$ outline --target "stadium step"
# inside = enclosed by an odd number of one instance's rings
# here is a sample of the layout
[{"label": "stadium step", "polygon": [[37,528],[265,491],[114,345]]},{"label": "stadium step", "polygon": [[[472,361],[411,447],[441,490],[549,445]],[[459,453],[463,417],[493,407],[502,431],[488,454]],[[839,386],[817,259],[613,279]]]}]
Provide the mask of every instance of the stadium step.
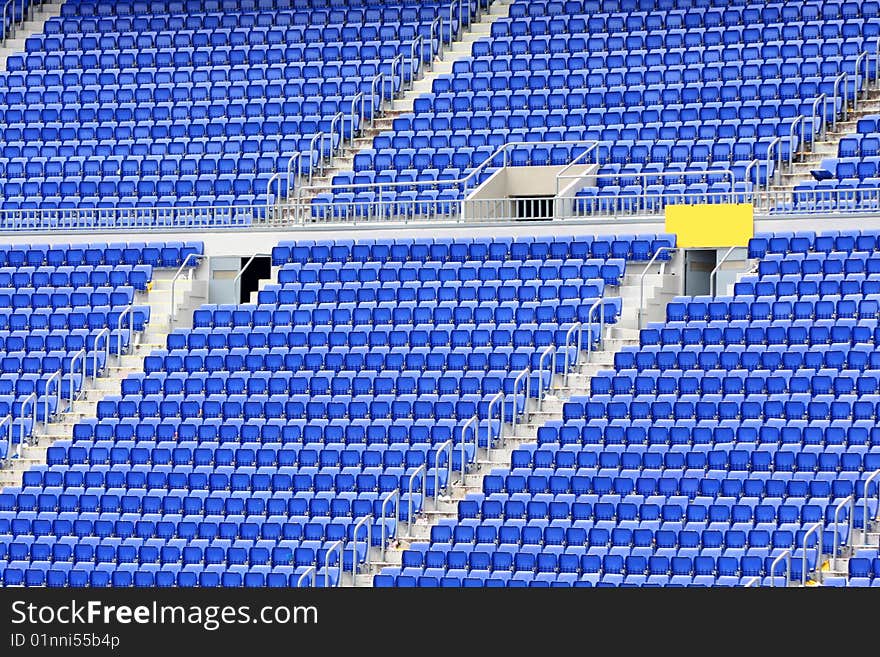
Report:
[{"label": "stadium step", "polygon": [[[163,349],[169,328],[167,317],[169,310],[170,297],[161,293],[166,287],[170,292],[170,282],[176,270],[155,269],[153,273],[153,284],[149,292],[138,295],[134,303],[149,306],[151,319],[143,333],[134,333],[130,351],[119,356],[115,353],[110,354],[101,377],[86,377],[83,387],[71,406],[69,398],[62,399],[58,411],[50,423],[37,422],[30,444],[19,445],[17,449],[18,456],[12,459],[8,466],[0,470],[0,486],[21,486],[23,473],[29,468],[46,463],[46,450],[57,440],[71,440],[73,426],[84,419],[96,417],[97,403],[108,395],[120,394],[122,380],[130,374],[143,372],[143,360],[157,344],[161,344]],[[184,298],[188,292],[188,283],[184,276],[178,280],[180,299]],[[144,336],[148,338],[149,342],[144,342]]]},{"label": "stadium step", "polygon": [[345,145],[343,156],[337,156],[322,169],[320,175],[313,177],[311,183],[297,182],[300,187],[307,185],[308,189],[302,194],[293,194],[278,205],[276,219],[278,223],[286,224],[313,221],[308,213],[311,200],[320,193],[330,191],[333,177],[342,172],[351,170],[355,156],[365,148],[370,148],[375,137],[384,131],[391,130],[395,118],[412,111],[414,101],[424,93],[430,92],[435,78],[450,73],[454,62],[470,55],[474,41],[490,36],[493,21],[508,16],[512,0],[495,0],[490,4],[489,11],[481,14],[478,20],[473,21],[469,29],[460,31],[451,45],[444,44],[439,54],[428,67],[423,69],[421,78],[412,82],[411,88],[403,90],[398,96],[387,102],[380,115],[363,127],[361,133]]},{"label": "stadium step", "polygon": [[858,119],[876,113],[880,110],[880,89],[870,89],[867,99],[860,99],[856,107],[850,107],[846,120],[838,120],[833,129],[829,125],[824,140],[814,142],[810,150],[796,153],[795,161],[789,169],[780,172],[776,181],[771,181],[770,192],[785,193],[791,192],[799,184],[813,179],[810,171],[818,168],[823,159],[837,157],[840,139],[856,134]]},{"label": "stadium step", "polygon": [[45,23],[50,19],[60,15],[61,10],[64,0],[46,0],[37,8],[29,7],[27,21],[15,27],[12,37],[6,40],[0,48],[0,69],[5,71],[8,58],[25,50],[25,42],[27,38],[42,33]]}]

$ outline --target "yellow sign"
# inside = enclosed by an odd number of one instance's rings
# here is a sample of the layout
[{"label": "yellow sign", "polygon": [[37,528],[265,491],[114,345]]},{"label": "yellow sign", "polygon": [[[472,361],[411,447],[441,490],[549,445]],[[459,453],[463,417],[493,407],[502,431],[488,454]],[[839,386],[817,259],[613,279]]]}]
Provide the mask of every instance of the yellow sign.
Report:
[{"label": "yellow sign", "polygon": [[748,203],[741,204],[719,204],[667,205],[665,209],[665,232],[677,234],[677,247],[701,247],[710,248],[736,246],[747,246],[749,239],[753,237],[754,229],[753,205]]}]

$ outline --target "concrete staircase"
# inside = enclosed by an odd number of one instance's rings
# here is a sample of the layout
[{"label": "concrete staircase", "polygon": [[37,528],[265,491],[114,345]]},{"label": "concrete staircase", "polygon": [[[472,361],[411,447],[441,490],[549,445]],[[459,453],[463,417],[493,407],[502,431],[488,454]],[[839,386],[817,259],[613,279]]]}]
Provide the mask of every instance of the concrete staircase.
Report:
[{"label": "concrete staircase", "polygon": [[[429,499],[424,502],[422,513],[416,517],[409,528],[404,522],[399,525],[398,535],[390,544],[383,558],[380,548],[371,548],[371,565],[362,567],[356,577],[352,578],[351,572],[344,573],[342,586],[370,587],[375,574],[379,573],[384,566],[400,566],[403,551],[412,543],[429,541],[431,528],[441,520],[457,517],[458,502],[469,494],[482,491],[483,478],[497,468],[510,469],[512,452],[523,445],[536,442],[538,429],[548,421],[562,419],[563,404],[573,396],[589,394],[590,380],[599,371],[612,366],[615,353],[622,347],[639,344],[638,311],[639,279],[646,266],[630,264],[625,278],[617,289],[606,288],[606,298],[617,296],[623,299],[622,314],[616,324],[607,327],[601,348],[588,355],[585,351],[580,354],[580,363],[570,371],[567,382],[562,374],[555,375],[552,387],[546,394],[541,405],[535,398],[529,399],[527,414],[517,422],[516,429],[509,423],[505,424],[503,442],[488,453],[484,447],[477,451],[477,462],[461,480],[460,472],[453,472],[452,484],[437,500]],[[655,264],[645,277],[644,299],[649,302],[662,294],[669,282],[671,274],[666,272],[662,264]]]},{"label": "concrete staircase", "polygon": [[795,153],[795,160],[789,170],[785,164],[777,175],[775,181],[771,181],[770,189],[776,197],[773,203],[791,199],[785,194],[792,191],[797,184],[813,179],[809,171],[818,168],[823,159],[837,156],[839,143],[842,138],[856,134],[857,121],[864,116],[880,113],[880,89],[873,88],[869,91],[866,98],[860,98],[855,108],[850,107],[846,119],[837,121],[833,128],[829,124],[824,139],[814,142],[810,151],[803,150]]},{"label": "concrete staircase", "polygon": [[[44,0],[43,4],[35,8],[31,7],[28,12],[25,22],[16,26],[9,34],[13,35],[0,46],[0,70],[6,70],[6,64],[9,57],[18,53],[24,52],[26,38],[42,33],[45,23],[51,18],[59,16],[63,0]],[[0,8],[0,14],[2,14],[2,8]]]},{"label": "concrete staircase", "polygon": [[[414,81],[409,89],[404,89],[399,97],[386,102],[381,114],[362,128],[361,134],[357,136],[329,161],[320,174],[313,177],[308,189],[302,195],[292,194],[290,198],[279,204],[278,209],[286,220],[292,221],[297,218],[291,211],[291,205],[306,206],[318,194],[330,191],[333,177],[342,172],[352,170],[354,156],[366,148],[370,148],[375,137],[384,132],[391,131],[394,120],[404,114],[412,112],[414,101],[421,95],[431,91],[435,78],[451,72],[454,61],[469,56],[474,42],[490,35],[492,23],[499,18],[508,16],[512,0],[493,0],[488,12],[483,12],[477,20],[472,21],[468,29],[460,31],[452,45],[442,45],[440,56],[435,58],[426,71],[422,67],[422,77]],[[306,185],[306,181],[298,181],[296,185]]]},{"label": "concrete staircase", "polygon": [[[136,305],[150,305],[150,321],[143,332],[134,334],[130,351],[119,358],[114,352],[110,357],[103,376],[96,379],[88,378],[70,409],[68,400],[62,400],[60,411],[51,423],[38,423],[30,445],[20,445],[20,457],[12,461],[11,467],[0,470],[0,487],[21,485],[23,472],[32,467],[46,462],[46,451],[57,440],[71,439],[73,426],[83,419],[95,417],[97,403],[107,395],[119,394],[122,380],[132,373],[143,372],[143,358],[154,349],[165,348],[167,335],[170,331],[169,312],[171,280],[176,270],[158,269],[154,271],[151,288],[145,293],[138,293],[135,300]],[[182,276],[175,285],[177,298],[186,298],[193,278]]]},{"label": "concrete staircase", "polygon": [[867,530],[853,529],[852,540],[849,544],[841,547],[837,558],[833,559],[826,555],[822,570],[822,578],[833,576],[839,576],[848,577],[849,559],[855,556],[859,549],[865,548],[880,549],[880,521],[868,522]]}]

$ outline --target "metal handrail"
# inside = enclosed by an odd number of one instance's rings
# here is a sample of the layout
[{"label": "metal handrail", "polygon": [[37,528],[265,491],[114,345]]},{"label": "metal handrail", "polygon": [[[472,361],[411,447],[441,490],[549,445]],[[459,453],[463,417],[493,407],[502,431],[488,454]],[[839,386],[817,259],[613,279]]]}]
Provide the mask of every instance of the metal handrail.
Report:
[{"label": "metal handrail", "polygon": [[778,146],[781,142],[781,137],[776,136],[772,139],[768,145],[767,150],[767,156],[766,160],[767,166],[767,171],[766,190],[769,191],[771,187],[771,171],[770,169],[772,161],[772,156],[775,150],[777,168],[774,169],[773,176],[778,175],[778,170],[780,162],[780,158],[781,154]]},{"label": "metal handrail", "polygon": [[746,582],[743,586],[744,588],[748,588],[753,586],[753,584],[754,584],[761,581],[761,577],[759,576],[754,576]]},{"label": "metal handrail", "polygon": [[366,526],[367,530],[365,565],[370,565],[370,554],[372,538],[372,513],[364,516],[355,524],[351,543],[352,549],[352,584],[357,574],[358,566],[357,548],[358,540],[358,532],[361,526]]},{"label": "metal handrail", "polygon": [[426,494],[426,481],[427,475],[426,464],[422,464],[416,468],[414,472],[410,476],[408,484],[408,494],[409,492],[408,503],[407,534],[410,535],[413,522],[413,486],[417,477],[421,472],[422,478],[422,504],[424,505]]},{"label": "metal handrail", "polygon": [[110,343],[111,331],[109,327],[103,327],[95,336],[93,344],[94,351],[93,362],[93,382],[98,380],[98,364],[99,342],[102,337],[104,337],[105,364],[108,362],[110,353]]},{"label": "metal handrail", "polygon": [[598,164],[598,148],[599,142],[593,142],[587,149],[566,165],[555,175],[555,184],[556,196],[559,196],[560,190],[560,179],[565,176],[566,172],[581,161],[582,158],[594,152],[596,153],[596,159],[597,161],[592,164]]},{"label": "metal handrail", "polygon": [[182,263],[172,279],[171,284],[171,297],[170,301],[171,309],[169,317],[171,325],[173,324],[176,318],[175,297],[175,290],[176,282],[191,259],[204,259],[209,257],[207,255],[194,253],[189,253]]},{"label": "metal handrail", "polygon": [[297,584],[297,588],[302,588],[303,581],[311,574],[311,587],[315,589],[316,579],[316,568],[314,565],[310,565],[303,572],[298,579]]},{"label": "metal handrail", "polygon": [[[801,114],[794,119],[790,127],[789,140],[789,171],[792,171],[793,167],[795,150],[803,145],[804,139],[804,131],[803,124],[805,116]],[[800,125],[800,139],[796,146],[791,144],[795,137],[795,128]],[[801,161],[803,161],[803,152],[801,149]]]},{"label": "metal handrail", "polygon": [[318,155],[318,165],[322,167],[323,157],[323,132],[317,132],[311,137],[309,144],[309,163],[308,184],[311,185],[314,175],[315,163],[312,159],[315,152],[315,142],[320,140],[320,151]]},{"label": "metal handrail", "polygon": [[397,68],[400,81],[400,86],[401,92],[405,89],[404,80],[405,76],[404,65],[404,58],[402,53],[398,53],[391,61],[391,88],[390,92],[391,108],[395,108],[393,102],[397,95],[398,95],[394,85],[395,75],[395,68]]},{"label": "metal handrail", "polygon": [[62,393],[61,395],[61,385],[63,370],[60,369],[55,372],[47,379],[45,384],[44,415],[44,423],[47,424],[50,422],[49,406],[50,392],[50,386],[53,380],[58,380],[56,387],[56,410],[60,410]]},{"label": "metal handrail", "polygon": [[[117,321],[117,331],[122,332],[123,320],[128,315],[128,346],[132,347],[133,331],[133,311],[136,305],[132,303],[127,306],[120,314]],[[123,351],[121,336],[117,338],[117,358],[121,358]],[[172,283],[172,300],[173,298],[173,281]],[[109,352],[109,343],[108,345],[108,354]]]},{"label": "metal handrail", "polygon": [[384,521],[388,518],[387,511],[388,502],[394,499],[396,502],[394,506],[395,532],[396,534],[399,522],[400,490],[397,488],[387,494],[381,505],[381,553],[383,561],[385,560],[386,548],[386,527]]},{"label": "metal handrail", "polygon": [[4,460],[0,465],[6,465],[12,460],[13,442],[13,417],[11,413],[1,419],[0,422],[0,430],[6,425],[7,427],[7,451]]},{"label": "metal handrail", "polygon": [[869,70],[867,60],[869,54],[868,51],[864,51],[856,57],[854,69],[854,82],[855,86],[854,90],[853,107],[854,112],[858,110],[859,89],[860,77],[859,65],[864,62],[865,74],[864,78],[866,91],[868,87],[868,82]]},{"label": "metal handrail", "polygon": [[[330,142],[330,152],[329,163],[332,168],[335,156],[339,152],[344,152],[344,114],[340,111],[335,114],[331,120],[330,125],[330,129],[328,135]],[[336,126],[338,125],[340,139],[338,148],[335,147],[332,141],[333,137],[336,133]]]},{"label": "metal handrail", "polygon": [[[449,39],[448,43],[450,48],[455,39],[453,35],[454,15],[454,10],[455,4],[454,2],[449,5]],[[458,31],[456,28],[456,35]]]},{"label": "metal handrail", "polygon": [[[565,386],[568,387],[570,369],[578,366],[580,360],[580,356],[582,348],[582,342],[583,326],[582,322],[577,321],[570,327],[566,333],[565,339],[564,368],[563,378]],[[571,341],[572,335],[577,330],[577,347],[573,358],[571,364],[569,364],[569,357],[571,346]]]},{"label": "metal handrail", "polygon": [[[828,99],[826,94],[822,93],[813,101],[811,115],[811,132],[816,130],[815,121],[817,114],[817,107],[820,102],[823,104],[823,108],[822,119],[820,123],[818,133],[823,140],[824,140],[826,132],[827,108]],[[811,137],[811,147],[816,136],[816,132],[812,132]]]},{"label": "metal handrail", "polygon": [[466,444],[467,446],[466,432],[469,426],[476,423],[476,427],[471,430],[474,436],[474,453],[476,459],[476,454],[479,447],[478,443],[479,415],[474,415],[463,425],[461,433],[461,466],[462,482],[463,484],[467,469],[466,465],[467,461]]},{"label": "metal handrail", "polygon": [[266,206],[267,218],[272,212],[273,201],[272,194],[272,187],[276,180],[278,183],[278,190],[276,204],[281,198],[281,180],[282,172],[275,172],[269,179],[267,183],[267,193]]},{"label": "metal handrail", "polygon": [[70,386],[70,410],[72,411],[76,395],[75,394],[75,367],[77,359],[81,359],[82,363],[82,372],[83,382],[85,382],[86,376],[86,361],[87,353],[85,349],[83,348],[71,357],[69,374]]},{"label": "metal handrail", "polygon": [[271,254],[265,253],[254,253],[248,260],[238,273],[236,275],[233,280],[233,286],[236,296],[236,302],[237,304],[240,297],[240,281],[243,275],[255,259],[257,257],[271,257]]},{"label": "metal handrail", "polygon": [[847,109],[848,97],[848,92],[847,88],[848,84],[848,74],[844,71],[835,78],[833,86],[833,104],[834,108],[832,122],[832,129],[836,129],[838,121],[838,115],[836,102],[839,95],[839,84],[842,79],[843,81],[844,92],[843,94],[841,110],[841,118],[845,121],[848,115]]},{"label": "metal handrail", "polygon": [[776,581],[775,566],[784,558],[786,562],[786,566],[785,583],[787,588],[790,582],[791,564],[792,552],[790,548],[786,548],[775,558],[771,564],[770,571],[771,583],[771,587],[776,587]]},{"label": "metal handrail", "polygon": [[[21,453],[21,447],[25,440],[25,419],[27,414],[25,408],[29,401],[32,405],[33,415],[33,428],[32,435],[36,428],[37,420],[37,410],[38,398],[36,392],[32,392],[21,402],[19,419],[20,421],[20,431],[18,451],[20,457]],[[26,444],[30,445],[30,440],[28,440]]]},{"label": "metal handrail", "polygon": [[[287,177],[287,187],[285,195],[285,198],[288,198],[292,189],[294,189],[296,177],[301,177],[302,173],[302,153],[299,151],[295,151],[289,159],[286,173]],[[294,176],[293,167],[295,161],[298,170],[295,178]]]},{"label": "metal handrail", "polygon": [[[584,145],[591,146],[599,143],[595,140],[562,140],[560,141],[540,141],[532,142],[522,141],[508,142],[499,146],[486,160],[472,169],[467,175],[455,180],[446,180],[442,181],[444,185],[455,186],[464,186],[473,180],[499,156],[504,156],[506,166],[506,156],[508,151],[519,147],[574,145]],[[439,183],[434,180],[418,180],[414,181],[400,181],[377,183],[347,183],[335,186],[353,190],[361,190],[365,191],[380,187],[390,189],[401,187],[434,187]],[[321,185],[320,189],[328,189],[333,190],[334,186]],[[303,191],[311,191],[320,188],[308,186]],[[700,172],[705,175],[707,171]],[[658,172],[651,175],[659,175]],[[676,172],[680,175],[684,172]]]},{"label": "metal handrail", "polygon": [[807,545],[810,535],[818,530],[819,538],[817,549],[817,555],[816,570],[818,579],[821,584],[822,578],[821,561],[823,550],[824,528],[824,521],[818,521],[809,528],[804,536],[802,546],[803,550],[802,559],[802,586],[806,586],[807,574]]},{"label": "metal handrail", "polygon": [[[639,329],[643,328],[642,322],[644,299],[644,280],[649,270],[661,253],[675,251],[677,247],[661,246],[655,252],[651,259],[645,267],[640,276],[639,285],[639,290],[638,327]],[[592,312],[592,307],[590,310],[590,317]],[[592,336],[590,336],[590,341],[592,341]]]},{"label": "metal handrail", "polygon": [[600,327],[597,350],[602,348],[604,329],[604,298],[600,297],[590,307],[587,314],[587,330],[588,334],[587,353],[587,361],[591,361],[593,348],[593,335],[592,331],[593,323],[593,314],[594,310],[599,309],[599,323]]},{"label": "metal handrail", "polygon": [[14,5],[13,10],[12,20],[9,24],[10,34],[7,34],[7,12],[9,5],[14,3],[15,0],[9,0],[4,4],[3,13],[3,34],[2,43],[5,44],[9,36],[15,36],[16,29],[15,28],[15,24]]},{"label": "metal handrail", "polygon": [[490,460],[490,456],[492,445],[493,434],[492,423],[492,415],[493,407],[501,400],[500,413],[501,423],[499,429],[499,440],[503,435],[504,410],[503,405],[504,395],[503,391],[499,391],[489,403],[487,414],[487,436],[486,457],[487,461]]},{"label": "metal handrail", "polygon": [[431,22],[430,27],[432,58],[434,55],[434,40],[435,28],[436,26],[437,41],[438,43],[436,55],[440,61],[443,61],[443,54],[442,31],[440,26],[441,18],[439,15]]},{"label": "metal handrail", "polygon": [[[363,92],[360,91],[352,97],[351,104],[351,112],[350,116],[351,124],[351,137],[352,143],[358,133],[358,126],[363,126],[364,114],[365,97]],[[355,111],[358,100],[360,101],[360,112]],[[359,117],[360,121],[355,121],[356,117]]]},{"label": "metal handrail", "polygon": [[435,509],[437,508],[439,495],[439,482],[440,460],[440,456],[444,451],[448,453],[448,457],[447,468],[448,472],[447,479],[447,486],[451,485],[452,473],[453,440],[450,438],[437,447],[435,451],[434,476],[434,499]]},{"label": "metal handrail", "polygon": [[759,159],[755,158],[747,165],[744,171],[744,182],[747,184],[752,184],[752,195],[754,195],[754,191],[758,185],[758,177],[756,177],[756,180],[753,184],[750,177],[752,168],[757,166],[761,163]]},{"label": "metal handrail", "polygon": [[[421,71],[422,55],[422,39],[421,35],[417,35],[415,39],[411,42],[410,50],[411,72],[409,89],[412,89],[416,80],[417,71]],[[418,52],[418,56],[416,56],[416,52]]]},{"label": "metal handrail", "polygon": [[[650,178],[654,177],[663,178],[667,177],[696,176],[723,175],[729,176],[732,194],[737,180],[735,174],[731,169],[725,168],[712,169],[688,171],[689,170],[679,171],[675,170],[663,171],[619,172],[597,173],[587,172],[565,175],[561,173],[556,175],[557,197],[560,191],[559,186],[559,180],[580,180],[587,177],[592,177],[596,179],[619,178]],[[532,142],[538,144],[542,142]],[[558,144],[563,142],[555,142]]]},{"label": "metal handrail", "polygon": [[341,540],[337,540],[326,549],[324,562],[325,570],[325,576],[324,580],[325,588],[331,588],[330,577],[330,557],[334,551],[338,551],[338,574],[337,587],[341,585],[342,576],[344,571],[343,566],[344,558],[344,542]]},{"label": "metal handrail", "polygon": [[[869,527],[869,519],[868,520],[869,508],[868,502],[869,496],[869,486],[872,481],[880,476],[880,469],[875,471],[865,480],[863,490],[863,535],[867,540],[867,536]],[[880,509],[880,486],[878,486],[877,494],[878,502],[878,509]],[[870,521],[873,522],[876,518],[872,518]]]},{"label": "metal handrail", "polygon": [[549,345],[539,357],[538,368],[538,409],[543,410],[543,401],[545,392],[543,382],[544,361],[547,356],[551,356],[551,364],[550,381],[547,387],[548,391],[552,387],[553,379],[556,369],[556,353],[555,346]]},{"label": "metal handrail", "polygon": [[[379,113],[384,114],[383,110],[384,102],[384,72],[380,71],[373,79],[371,82],[371,116],[370,127],[373,128],[377,114],[377,109]],[[378,82],[379,92],[378,109],[375,105],[376,101],[376,88]]]},{"label": "metal handrail", "polygon": [[720,268],[737,247],[735,246],[731,246],[722,258],[718,262],[710,274],[710,296],[715,297],[716,295],[716,275]]},{"label": "metal handrail", "polygon": [[528,402],[530,395],[530,367],[527,366],[518,374],[514,381],[513,388],[513,406],[511,424],[512,422],[512,431],[515,436],[518,414],[517,410],[518,388],[521,380],[526,380],[523,386],[524,402],[523,417],[524,415],[524,422],[528,414]]},{"label": "metal handrail", "polygon": [[835,507],[833,519],[834,534],[833,541],[832,564],[832,570],[836,570],[838,549],[839,547],[839,534],[838,530],[839,516],[840,511],[848,502],[850,506],[848,539],[852,537],[853,518],[855,506],[855,497],[851,494],[845,498]]}]

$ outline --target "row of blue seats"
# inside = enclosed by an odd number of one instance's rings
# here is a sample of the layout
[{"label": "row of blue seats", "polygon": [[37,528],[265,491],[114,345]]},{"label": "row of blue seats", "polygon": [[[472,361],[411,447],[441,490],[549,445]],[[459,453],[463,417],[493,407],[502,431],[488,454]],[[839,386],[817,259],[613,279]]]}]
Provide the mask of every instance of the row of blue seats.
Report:
[{"label": "row of blue seats", "polygon": [[[834,29],[843,24],[857,24],[872,16],[853,15],[830,18],[810,17],[784,21],[779,17],[768,16],[765,20],[757,20],[757,16],[742,17],[740,8],[731,7],[726,11],[725,22],[721,23],[721,11],[683,15],[675,13],[641,15],[636,12],[627,16],[624,24],[619,16],[609,20],[603,15],[582,15],[571,13],[552,18],[523,18],[501,17],[493,23],[490,34],[493,38],[509,36],[521,37],[552,36],[571,34],[629,34],[646,32],[663,34],[690,33],[696,31],[729,31],[744,34],[747,29],[752,37],[748,42],[761,42],[797,39],[803,35],[802,28],[809,27],[820,28],[809,32],[805,38],[817,38],[828,34],[822,29],[827,25]],[[684,25],[679,21],[686,17],[692,25]]]},{"label": "row of blue seats", "polygon": [[[214,444],[253,443],[265,445],[278,451],[283,448],[293,450],[294,458],[300,444],[335,444],[364,445],[419,444],[424,443],[441,444],[452,438],[459,444],[464,426],[453,420],[445,419],[398,420],[380,419],[373,421],[364,419],[336,420],[272,419],[252,418],[247,420],[231,419],[222,422],[216,418],[169,418],[161,421],[157,418],[106,418],[100,421],[93,419],[77,423],[73,430],[73,442],[114,441],[119,446],[127,449],[143,441],[157,439],[162,442],[179,433],[182,448],[193,449],[200,443]],[[489,423],[482,421],[477,433],[484,437]],[[493,429],[497,429],[497,420],[492,420]],[[306,424],[315,428],[306,430]]]},{"label": "row of blue seats", "polygon": [[88,306],[65,308],[55,308],[50,311],[48,308],[32,309],[0,309],[0,330],[71,329],[69,330],[81,329],[98,330],[106,327],[115,330],[126,326],[131,322],[135,331],[142,331],[150,316],[150,307],[138,305],[133,308],[130,319],[121,317],[127,306],[105,306],[96,307]]},{"label": "row of blue seats", "polygon": [[675,328],[663,329],[663,335],[649,329],[643,333],[642,342],[643,346],[730,345],[780,344],[812,346],[836,344],[876,344],[880,335],[871,321],[869,325],[849,326],[842,326],[833,320],[814,320],[807,318],[791,322],[783,320],[775,320],[772,324],[765,326],[747,325],[742,327],[730,326],[723,328],[682,328],[679,333]]},{"label": "row of blue seats", "polygon": [[[166,243],[126,243],[60,244],[56,245],[42,244],[34,244],[0,245],[0,267],[41,267],[84,266],[97,267],[101,265],[117,266],[122,265],[150,265],[154,267],[179,267],[190,253],[202,254],[204,249],[203,242],[168,242]],[[192,266],[196,263],[191,257],[187,264]]]},{"label": "row of blue seats", "polygon": [[524,237],[510,238],[440,238],[361,240],[330,240],[317,242],[308,240],[282,241],[272,249],[273,265],[318,263],[375,262],[438,262],[450,267],[455,263],[493,261],[518,261],[554,259],[581,259],[617,257],[631,259],[648,259],[659,246],[675,246],[675,236],[666,234],[647,234],[649,235]]},{"label": "row of blue seats", "polygon": [[[857,256],[855,252],[872,252],[880,249],[880,235],[875,231],[843,230],[845,231],[800,232],[757,233],[748,242],[748,258],[761,258],[759,266],[763,267],[772,262],[779,266],[783,260],[787,261],[801,262],[797,257],[789,259],[788,254],[808,253],[812,252],[830,254],[834,252],[844,252],[843,259],[849,259],[850,255]],[[834,259],[840,259],[841,255],[834,255]]]},{"label": "row of blue seats", "polygon": [[[90,332],[85,329],[57,329],[51,330],[37,329],[33,331],[0,331],[0,352],[4,352],[4,357],[11,352],[28,351],[52,351],[65,350],[73,353],[84,348],[91,350],[95,349],[95,344],[103,344],[98,339],[99,331]],[[0,390],[2,390],[2,380],[0,380]]]},{"label": "row of blue seats", "polygon": [[[98,496],[109,505],[124,504],[127,513],[135,513],[142,504],[145,513],[158,513],[167,491],[210,491],[207,515],[223,514],[223,495],[233,495],[234,491],[268,497],[271,490],[276,502],[269,502],[269,515],[308,515],[310,507],[323,510],[319,515],[328,515],[331,503],[337,494],[348,493],[364,495],[379,505],[376,494],[398,490],[416,495],[423,487],[430,496],[433,492],[435,475],[441,489],[447,484],[446,467],[428,469],[427,475],[423,466],[404,466],[375,467],[361,473],[342,473],[338,467],[319,468],[315,466],[298,472],[295,466],[280,468],[274,474],[235,472],[232,467],[218,467],[216,473],[211,466],[196,469],[184,467],[172,471],[171,466],[134,466],[131,472],[124,472],[124,466],[103,472],[98,468],[79,480],[92,485],[67,487],[61,497],[64,503],[88,505],[86,498],[90,498],[96,507],[89,511],[98,511]],[[131,491],[132,496],[122,493],[122,503],[117,495],[104,496],[102,488],[112,492]],[[157,491],[149,500],[141,493],[142,500],[132,495],[138,491]],[[24,516],[8,512],[7,516],[21,520]],[[292,489],[295,477],[301,488]],[[182,501],[178,498],[176,509],[179,514]],[[244,498],[239,498],[238,505],[243,508]],[[76,501],[79,494],[84,496],[80,502]]]},{"label": "row of blue seats", "polygon": [[777,394],[789,392],[811,392],[815,395],[832,393],[837,394],[874,394],[880,389],[880,371],[865,372],[858,376],[832,376],[824,374],[816,375],[812,370],[767,372],[735,373],[721,377],[708,373],[702,376],[674,375],[647,372],[637,375],[624,371],[600,370],[590,381],[590,392],[595,395],[608,394],[706,394],[722,392],[726,394]]},{"label": "row of blue seats", "polygon": [[97,287],[88,286],[78,287],[67,286],[63,287],[46,286],[40,287],[22,287],[0,288],[0,305],[16,310],[20,308],[55,308],[101,306],[111,305],[118,306],[128,305],[134,301],[134,288],[127,285],[114,286],[106,285]]},{"label": "row of blue seats", "polygon": [[[880,432],[863,421],[833,421],[816,420],[808,423],[797,421],[781,424],[777,421],[764,424],[754,420],[713,422],[692,426],[686,421],[653,425],[642,420],[623,424],[595,424],[593,419],[589,422],[574,420],[561,425],[551,421],[537,431],[537,444],[524,446],[520,455],[526,452],[532,453],[540,447],[542,452],[554,455],[555,462],[570,463],[571,456],[556,453],[579,449],[581,445],[596,445],[616,455],[624,448],[635,453],[641,451],[655,451],[660,453],[681,446],[688,450],[701,445],[719,445],[734,444],[748,446],[814,445],[828,447],[846,446],[849,450],[880,445]],[[591,449],[576,457],[586,464],[598,464],[598,458]],[[573,447],[565,448],[570,443]]]},{"label": "row of blue seats", "polygon": [[[701,19],[706,13],[729,12],[742,12],[744,22],[758,22],[762,20],[797,20],[797,15],[806,20],[821,17],[831,19],[842,15],[849,16],[858,15],[859,10],[868,11],[868,16],[874,17],[874,2],[858,3],[847,0],[830,0],[819,5],[806,2],[793,2],[780,5],[767,5],[763,3],[745,3],[741,6],[731,8],[727,0],[711,0],[707,4],[693,0],[639,0],[637,15],[644,19],[650,13],[655,12],[665,16],[676,15],[682,17],[691,16],[690,20],[698,24],[697,18]],[[628,21],[633,9],[623,0],[553,0],[549,2],[545,1],[536,2],[516,2],[511,9],[511,17],[516,18],[553,16],[565,13],[596,15],[615,21],[610,27],[622,26]]]},{"label": "row of blue seats", "polygon": [[[193,450],[169,445],[159,446],[165,441],[138,441],[137,446],[130,449],[122,446],[92,446],[79,440],[74,444],[51,447],[47,457],[48,466],[69,464],[110,465],[140,464],[161,465],[225,465],[271,467],[294,464],[278,461],[285,456],[294,456],[270,447],[255,449],[248,447],[219,447],[215,450],[205,446]],[[425,463],[433,464],[438,461],[438,453],[431,450],[431,445],[423,443],[403,444],[385,450],[359,445],[348,446],[342,443],[328,443],[314,455],[303,453],[308,450],[293,450],[297,465],[307,466],[354,467],[398,466],[405,463],[408,467]],[[441,455],[439,459],[441,466],[444,461]],[[312,490],[310,482],[306,488]]]},{"label": "row of blue seats", "polygon": [[[257,566],[252,570],[241,572],[235,567],[218,567],[214,570],[207,570],[197,573],[190,570],[169,569],[152,571],[140,566],[127,569],[124,565],[110,570],[87,570],[78,564],[76,568],[64,569],[57,567],[45,570],[28,568],[24,569],[9,567],[3,570],[3,582],[5,586],[25,586],[59,588],[104,588],[110,586],[117,588],[135,587],[140,588],[198,587],[203,588],[227,587],[238,588],[243,586],[257,588],[296,588],[308,569],[304,567],[296,569],[289,566],[276,566],[269,573],[264,573],[261,566]],[[332,583],[338,581],[337,569],[327,569],[322,567],[316,571],[315,580],[317,586],[323,586],[327,580]],[[305,577],[303,586],[308,586],[311,575]]]},{"label": "row of blue seats", "polygon": [[865,294],[875,295],[874,280],[866,280],[862,283],[852,281],[845,296],[841,296],[845,282],[838,287],[831,281],[827,281],[826,294],[805,295],[800,297],[793,293],[787,297],[763,296],[744,294],[733,297],[716,297],[716,301],[708,303],[677,301],[670,302],[667,307],[667,322],[674,322],[732,322],[736,321],[753,322],[768,320],[809,319],[833,319],[854,318],[861,310],[865,312],[865,319],[871,318],[875,311],[873,307],[877,300],[863,298]]},{"label": "row of blue seats", "polygon": [[75,267],[67,265],[14,266],[0,267],[0,288],[16,288],[29,287],[36,288],[49,287],[56,288],[67,287],[80,288],[89,286],[96,287],[107,286],[118,287],[127,285],[144,292],[152,279],[153,265],[79,265]]}]

